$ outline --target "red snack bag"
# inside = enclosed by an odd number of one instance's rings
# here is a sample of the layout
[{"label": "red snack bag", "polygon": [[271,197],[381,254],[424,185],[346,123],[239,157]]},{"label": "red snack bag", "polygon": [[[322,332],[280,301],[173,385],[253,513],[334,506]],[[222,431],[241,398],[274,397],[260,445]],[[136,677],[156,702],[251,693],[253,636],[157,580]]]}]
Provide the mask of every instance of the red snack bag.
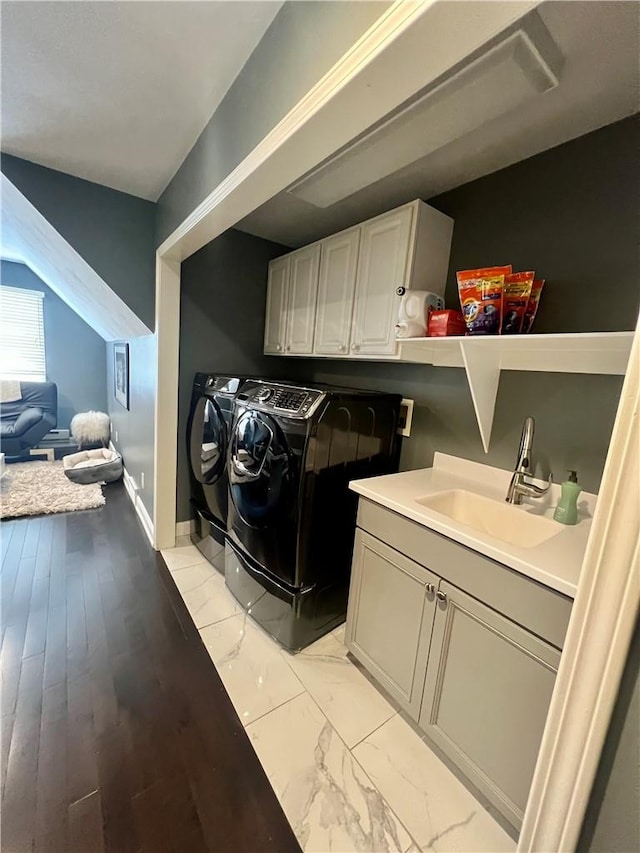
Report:
[{"label": "red snack bag", "polygon": [[519,334],[522,329],[524,317],[532,290],[535,273],[531,272],[520,272],[505,276],[503,288],[503,300],[501,334]]},{"label": "red snack bag", "polygon": [[496,334],[500,333],[503,290],[505,276],[512,273],[511,265],[463,271],[457,273],[458,289],[462,310],[469,334]]},{"label": "red snack bag", "polygon": [[533,281],[531,293],[525,312],[522,330],[523,333],[529,333],[537,313],[539,303],[542,289],[545,283],[545,279],[541,279]]}]

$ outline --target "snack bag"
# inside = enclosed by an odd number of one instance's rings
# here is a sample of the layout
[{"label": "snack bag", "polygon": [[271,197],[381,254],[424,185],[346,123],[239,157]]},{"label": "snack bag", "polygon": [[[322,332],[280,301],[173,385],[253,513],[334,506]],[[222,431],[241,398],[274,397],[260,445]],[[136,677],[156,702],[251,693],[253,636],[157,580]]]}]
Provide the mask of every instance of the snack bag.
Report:
[{"label": "snack bag", "polygon": [[500,267],[484,268],[457,272],[458,287],[461,306],[469,334],[499,334],[501,326],[501,316],[504,276],[511,274],[513,268],[509,265]]},{"label": "snack bag", "polygon": [[529,333],[537,313],[539,303],[542,289],[546,280],[543,279],[533,281],[531,293],[525,312],[522,330],[523,333]]},{"label": "snack bag", "polygon": [[520,272],[505,276],[503,288],[503,298],[501,334],[519,334],[522,329],[524,317],[532,289],[535,273],[531,272]]}]

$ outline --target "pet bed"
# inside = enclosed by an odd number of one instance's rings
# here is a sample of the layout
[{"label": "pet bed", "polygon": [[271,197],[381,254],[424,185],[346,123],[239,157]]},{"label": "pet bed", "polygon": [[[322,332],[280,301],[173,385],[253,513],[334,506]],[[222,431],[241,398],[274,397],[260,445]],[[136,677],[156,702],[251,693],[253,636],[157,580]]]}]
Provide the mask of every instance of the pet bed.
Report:
[{"label": "pet bed", "polygon": [[104,448],[99,449],[88,450],[65,456],[63,460],[64,473],[68,479],[75,483],[82,484],[87,484],[99,482],[112,482],[122,477],[123,465],[121,455],[115,451]]}]

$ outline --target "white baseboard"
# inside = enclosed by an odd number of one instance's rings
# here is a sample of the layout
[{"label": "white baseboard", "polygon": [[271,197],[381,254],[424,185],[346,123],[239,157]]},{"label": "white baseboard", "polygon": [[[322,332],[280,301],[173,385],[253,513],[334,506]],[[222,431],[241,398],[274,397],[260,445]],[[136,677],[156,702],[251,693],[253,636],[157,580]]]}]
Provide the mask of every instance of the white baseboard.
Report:
[{"label": "white baseboard", "polygon": [[135,482],[126,469],[123,466],[123,482],[127,493],[132,503],[151,546],[155,548],[155,543],[154,528],[152,520],[142,500],[135,487]]},{"label": "white baseboard", "polygon": [[175,533],[176,537],[189,535],[195,528],[195,523],[192,519],[187,521],[182,521],[176,523]]},{"label": "white baseboard", "polygon": [[133,481],[127,470],[123,466],[123,482],[128,495],[131,501],[135,504],[136,500],[136,492],[134,486]]}]

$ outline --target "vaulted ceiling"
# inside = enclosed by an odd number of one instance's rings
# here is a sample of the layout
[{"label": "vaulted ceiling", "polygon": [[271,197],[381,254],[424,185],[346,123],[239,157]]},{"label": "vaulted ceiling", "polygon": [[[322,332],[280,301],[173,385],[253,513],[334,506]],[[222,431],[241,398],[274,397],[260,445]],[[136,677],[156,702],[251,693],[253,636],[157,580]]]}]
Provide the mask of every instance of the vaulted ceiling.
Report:
[{"label": "vaulted ceiling", "polygon": [[3,0],[1,10],[1,113],[3,150],[28,160],[154,201],[167,185],[282,5],[281,0],[260,0],[201,2],[195,0],[86,2]]}]

